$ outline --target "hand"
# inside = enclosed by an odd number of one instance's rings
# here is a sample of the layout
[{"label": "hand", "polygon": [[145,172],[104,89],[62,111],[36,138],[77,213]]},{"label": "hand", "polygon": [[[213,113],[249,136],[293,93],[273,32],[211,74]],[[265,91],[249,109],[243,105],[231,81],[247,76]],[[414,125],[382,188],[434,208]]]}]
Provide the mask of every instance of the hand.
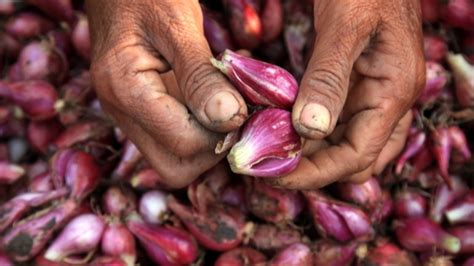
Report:
[{"label": "hand", "polygon": [[[305,138],[315,140],[329,136],[330,145],[304,157],[295,171],[288,175],[271,182],[276,185],[297,189],[311,189],[320,187],[338,180],[362,181],[381,171],[402,149],[411,120],[410,115],[405,115],[416,99],[425,81],[422,42],[422,33],[419,0],[397,0],[393,1],[373,0],[347,1],[316,0],[314,5],[315,27],[317,35],[312,55],[301,84],[299,93],[293,109],[293,123],[297,131]],[[313,141],[307,141],[304,146],[315,146]]]},{"label": "hand", "polygon": [[[216,164],[224,155],[215,155],[214,149],[218,140],[223,139],[224,133],[237,128],[246,120],[247,112],[245,102],[238,93],[222,75],[210,64],[211,52],[203,33],[202,13],[198,1],[182,0],[143,0],[139,1],[125,0],[87,0],[87,7],[90,24],[93,47],[91,70],[93,82],[104,109],[136,145],[162,177],[168,186],[177,188],[186,186],[202,173]],[[168,72],[170,68],[174,71],[165,78],[161,74]],[[174,72],[177,82],[173,87],[173,77]]]}]

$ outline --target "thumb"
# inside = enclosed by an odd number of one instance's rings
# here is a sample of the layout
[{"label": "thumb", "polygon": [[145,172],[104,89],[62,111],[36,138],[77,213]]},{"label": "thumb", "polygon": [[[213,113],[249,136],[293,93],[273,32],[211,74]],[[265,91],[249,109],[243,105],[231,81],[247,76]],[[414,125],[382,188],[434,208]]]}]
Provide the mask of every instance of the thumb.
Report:
[{"label": "thumb", "polygon": [[[158,49],[170,64],[175,74],[186,105],[203,126],[211,130],[222,132],[230,131],[236,129],[244,122],[247,115],[247,106],[241,95],[237,91],[220,71],[213,67],[210,61],[212,54],[209,46],[203,32],[202,13],[197,4],[190,15],[186,15],[180,14],[179,17],[188,17],[182,23],[178,22],[166,26],[165,34],[161,34],[157,46]],[[187,3],[178,11],[182,12],[191,8]],[[188,20],[192,18],[192,22]]]},{"label": "thumb", "polygon": [[[311,139],[321,139],[332,133],[345,103],[348,91],[350,77],[354,63],[369,42],[371,27],[362,20],[351,18],[343,18],[348,13],[339,8],[335,13],[325,10],[326,16],[321,15],[315,24],[317,34],[312,55],[305,73],[301,82],[300,89],[293,109],[292,116],[294,127],[301,136]],[[347,27],[342,21],[350,22],[351,27]]]}]

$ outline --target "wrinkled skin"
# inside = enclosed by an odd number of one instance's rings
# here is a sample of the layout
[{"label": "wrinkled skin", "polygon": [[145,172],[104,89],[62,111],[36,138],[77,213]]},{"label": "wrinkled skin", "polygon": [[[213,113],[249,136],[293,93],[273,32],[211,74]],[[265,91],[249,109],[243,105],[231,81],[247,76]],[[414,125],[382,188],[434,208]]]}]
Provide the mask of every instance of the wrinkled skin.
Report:
[{"label": "wrinkled skin", "polygon": [[[91,0],[86,2],[90,22],[93,47],[91,69],[92,79],[104,109],[136,145],[170,187],[184,187],[204,171],[210,168],[226,155],[215,155],[214,149],[218,140],[224,137],[219,132],[226,132],[239,127],[244,121],[247,115],[247,110],[243,99],[220,72],[212,66],[209,60],[212,54],[203,34],[202,16],[198,1],[177,0],[138,0],[134,1],[126,0]],[[173,78],[168,72],[171,67],[178,78],[178,84]]]},{"label": "wrinkled skin", "polygon": [[316,36],[313,53],[303,78],[297,100],[293,109],[293,122],[296,129],[301,135],[309,139],[316,139],[328,136],[329,147],[314,151],[309,150],[294,172],[276,181],[277,185],[293,188],[310,188],[321,187],[336,180],[365,181],[373,174],[381,172],[386,165],[400,152],[403,147],[411,120],[411,114],[406,114],[423,88],[425,77],[420,6],[418,0],[405,0],[385,1],[381,0],[343,1],[317,0],[314,7]]},{"label": "wrinkled skin", "polygon": [[[248,116],[245,102],[224,76],[211,66],[209,59],[212,54],[203,34],[201,9],[197,0],[113,0],[87,0],[93,45],[91,72],[93,80],[103,107],[143,153],[170,187],[185,187],[200,174],[217,163],[226,154],[214,155],[215,144],[228,132],[240,126]],[[297,189],[317,188],[338,180],[359,182],[382,170],[402,149],[411,119],[409,111],[424,83],[424,70],[419,0],[396,0],[388,2],[381,0],[342,1],[316,0],[314,7],[316,37],[313,53],[301,84],[297,101],[293,109],[293,125],[305,140],[304,157],[295,171],[288,175],[274,180],[273,185]]]}]

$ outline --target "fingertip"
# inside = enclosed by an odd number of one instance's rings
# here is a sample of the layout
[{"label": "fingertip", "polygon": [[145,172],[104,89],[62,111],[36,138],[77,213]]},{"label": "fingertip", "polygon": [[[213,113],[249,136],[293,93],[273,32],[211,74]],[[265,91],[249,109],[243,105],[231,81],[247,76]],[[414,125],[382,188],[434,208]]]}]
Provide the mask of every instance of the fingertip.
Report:
[{"label": "fingertip", "polygon": [[293,110],[293,123],[296,130],[300,135],[306,138],[313,139],[321,139],[325,137],[330,134],[331,120],[331,115],[328,108],[318,103],[313,103],[304,103],[299,105],[295,105],[295,107]]},{"label": "fingertip", "polygon": [[245,121],[247,117],[247,106],[243,98],[219,70],[212,66],[209,59],[212,55],[199,57],[195,59],[195,63],[186,62],[187,66],[180,72],[176,73],[177,78],[183,82],[179,84],[187,106],[203,126],[212,131],[224,133],[234,130],[241,126]]},{"label": "fingertip", "polygon": [[225,90],[223,91],[219,91],[209,98],[204,106],[204,112],[205,117],[204,121],[210,129],[220,132],[227,132],[238,128],[243,124],[247,116],[247,108],[244,102],[238,94]]}]

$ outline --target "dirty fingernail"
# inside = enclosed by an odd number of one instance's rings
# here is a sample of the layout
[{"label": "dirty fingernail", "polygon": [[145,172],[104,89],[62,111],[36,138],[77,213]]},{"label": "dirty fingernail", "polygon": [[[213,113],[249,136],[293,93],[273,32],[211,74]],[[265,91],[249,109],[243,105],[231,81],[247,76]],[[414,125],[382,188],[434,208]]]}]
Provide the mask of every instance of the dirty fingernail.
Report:
[{"label": "dirty fingernail", "polygon": [[224,122],[229,120],[233,118],[240,110],[240,103],[233,94],[229,92],[224,91],[215,94],[206,104],[205,108],[205,112],[207,116],[211,122]]},{"label": "dirty fingernail", "polygon": [[319,131],[323,133],[327,133],[330,125],[331,119],[329,110],[325,107],[319,104],[315,103],[310,103],[305,105],[300,114],[300,121],[301,125],[311,130],[315,130]]}]

